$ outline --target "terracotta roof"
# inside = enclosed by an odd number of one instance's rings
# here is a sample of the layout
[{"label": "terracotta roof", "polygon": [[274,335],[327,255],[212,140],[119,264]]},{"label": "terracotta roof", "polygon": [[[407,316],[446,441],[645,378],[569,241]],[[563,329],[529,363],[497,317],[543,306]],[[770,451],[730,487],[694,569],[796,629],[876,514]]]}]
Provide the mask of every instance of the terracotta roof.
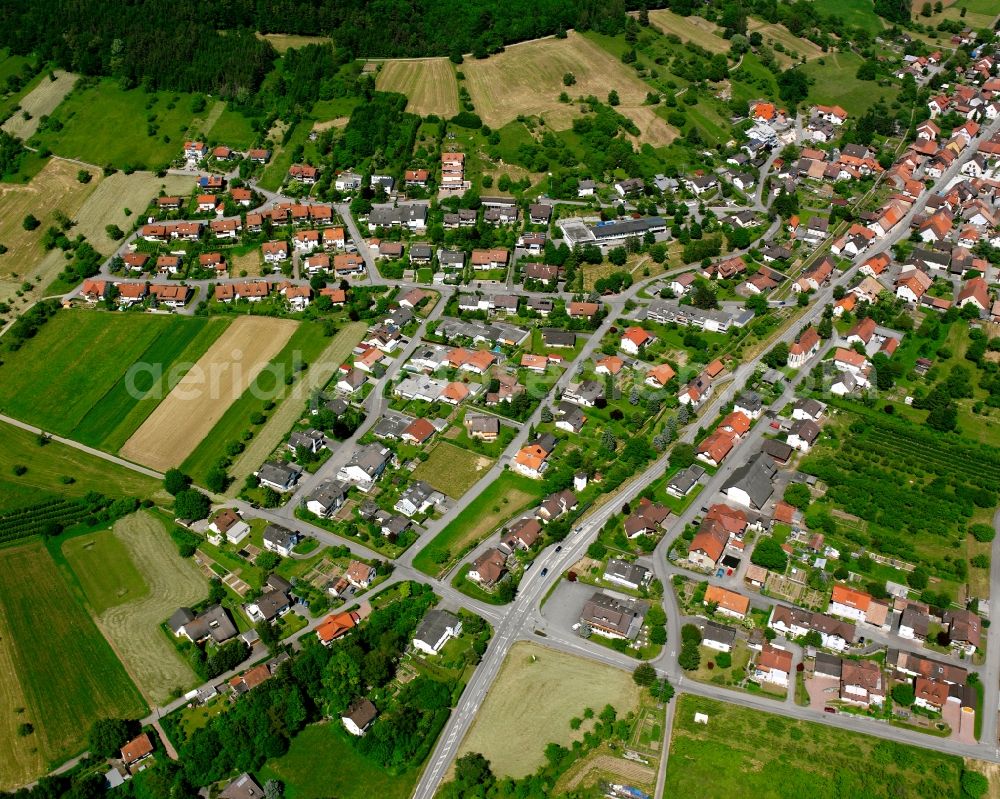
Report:
[{"label": "terracotta roof", "polygon": [[325,619],[316,629],[317,636],[321,642],[328,643],[344,635],[357,625],[360,618],[358,614],[354,612],[343,612],[345,613],[332,614]]},{"label": "terracotta roof", "polygon": [[705,455],[717,464],[721,463],[728,455],[736,444],[736,436],[731,432],[721,429],[717,429],[704,440],[698,447],[698,453]]},{"label": "terracotta roof", "polygon": [[867,611],[872,601],[872,597],[868,594],[864,592],[858,591],[842,584],[836,584],[833,589],[831,602],[837,603],[848,607],[855,608],[863,612]]},{"label": "terracotta roof", "polygon": [[664,386],[668,383],[676,376],[676,372],[670,365],[665,363],[651,368],[647,373],[647,378],[653,378],[660,386]]},{"label": "terracotta roof", "polygon": [[121,748],[121,755],[122,759],[126,764],[130,764],[152,753],[154,748],[152,741],[147,733],[143,733],[138,736],[127,743]]},{"label": "terracotta roof", "polygon": [[706,603],[714,602],[721,608],[740,615],[744,615],[749,611],[750,599],[740,594],[718,586],[713,585],[709,585],[705,592],[704,601]]},{"label": "terracotta roof", "polygon": [[758,668],[768,671],[773,670],[781,671],[787,673],[791,672],[793,658],[790,651],[779,649],[768,644],[765,644],[758,658],[757,663]]}]

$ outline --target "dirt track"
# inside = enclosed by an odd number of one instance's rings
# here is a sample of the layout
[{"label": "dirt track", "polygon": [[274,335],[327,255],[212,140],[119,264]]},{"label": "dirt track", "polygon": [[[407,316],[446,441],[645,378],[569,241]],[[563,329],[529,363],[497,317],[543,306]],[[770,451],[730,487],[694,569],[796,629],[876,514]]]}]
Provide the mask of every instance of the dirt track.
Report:
[{"label": "dirt track", "polygon": [[290,320],[261,317],[243,317],[236,319],[181,380],[123,446],[121,456],[163,472],[180,464],[197,446],[228,409],[287,342],[296,328],[296,323]]}]

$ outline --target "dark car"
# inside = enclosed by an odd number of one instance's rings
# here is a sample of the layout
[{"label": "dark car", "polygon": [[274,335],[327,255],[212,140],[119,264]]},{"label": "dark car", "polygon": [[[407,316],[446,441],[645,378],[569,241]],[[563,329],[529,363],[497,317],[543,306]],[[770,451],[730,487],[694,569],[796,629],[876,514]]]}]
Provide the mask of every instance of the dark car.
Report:
[{"label": "dark car", "polygon": [[560,552],[562,550],[562,546],[561,545],[557,545],[557,546],[555,549],[556,552]]},{"label": "dark car", "polygon": [[541,575],[543,576],[547,575],[548,571],[548,567],[544,567],[541,571]]}]

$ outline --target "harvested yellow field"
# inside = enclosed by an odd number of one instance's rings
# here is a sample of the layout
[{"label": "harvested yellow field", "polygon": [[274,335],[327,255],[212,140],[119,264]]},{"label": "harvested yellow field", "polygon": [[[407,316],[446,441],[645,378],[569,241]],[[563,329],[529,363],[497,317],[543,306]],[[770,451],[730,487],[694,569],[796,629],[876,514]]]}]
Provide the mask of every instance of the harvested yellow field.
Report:
[{"label": "harvested yellow field", "polygon": [[205,578],[191,560],[180,557],[162,522],[147,512],[141,512],[120,520],[114,524],[114,534],[124,545],[149,590],[141,597],[110,608],[97,619],[98,625],[150,706],[167,703],[173,692],[187,690],[196,680],[195,674],[160,630],[159,624],[179,607],[193,605],[205,598],[208,589]]},{"label": "harvested yellow field", "polygon": [[684,17],[665,9],[649,10],[650,22],[665,34],[674,34],[683,40],[691,42],[700,46],[711,52],[729,52],[729,42],[722,38],[721,29],[713,23],[701,17],[691,16]]},{"label": "harvested yellow field", "polygon": [[588,726],[574,732],[570,727],[571,718],[582,716],[588,706],[598,715],[607,703],[615,707],[620,718],[639,705],[639,690],[627,672],[583,658],[552,650],[531,642],[517,642],[511,649],[494,684],[490,689],[459,752],[459,756],[468,752],[479,752],[487,758],[498,776],[520,777],[532,773],[544,760],[544,748],[551,742],[566,746],[582,737]]},{"label": "harvested yellow field", "polygon": [[[62,269],[63,255],[61,251],[46,253],[41,246],[40,242],[48,226],[54,223],[54,214],[57,209],[73,219],[87,198],[96,190],[101,181],[101,172],[95,169],[90,170],[93,178],[89,184],[82,184],[76,179],[81,167],[54,156],[28,184],[0,184],[0,243],[7,247],[7,252],[0,256],[0,300],[9,302],[24,281],[31,281],[36,287],[26,295],[34,299],[51,280],[46,278],[54,264],[56,274]],[[33,231],[25,231],[22,222],[29,213],[42,223]]]},{"label": "harvested yellow field", "polygon": [[780,42],[785,49],[784,53],[775,51],[775,55],[779,62],[785,65],[790,64],[802,57],[809,60],[823,56],[823,51],[819,46],[807,39],[797,37],[782,25],[766,23],[755,19],[750,19],[748,23],[748,31],[753,32],[759,32],[764,39],[765,44],[772,46],[776,42]]},{"label": "harvested yellow field", "polygon": [[[503,52],[483,60],[471,60],[462,65],[468,89],[478,114],[491,127],[498,128],[520,115],[541,115],[564,108],[558,97],[564,90],[572,97],[593,95],[604,99],[612,89],[618,92],[623,107],[640,106],[650,88],[613,56],[588,39],[571,31],[566,39],[548,38],[510,46]],[[562,82],[566,73],[574,74],[575,84],[568,88]]]},{"label": "harvested yellow field", "polygon": [[[72,89],[78,79],[78,75],[57,69],[54,73],[55,80],[45,78],[20,101],[21,111],[17,112],[3,124],[3,130],[12,135],[25,140],[35,133],[39,124],[39,117],[51,114]],[[28,112],[30,118],[26,120],[22,111]]]},{"label": "harvested yellow field", "polygon": [[120,454],[125,458],[161,471],[177,466],[190,454],[221,418],[229,406],[238,399],[269,362],[285,345],[298,325],[294,321],[261,317],[241,317],[234,321],[163,400],[123,446]]},{"label": "harvested yellow field", "polygon": [[376,87],[379,91],[400,92],[408,97],[407,111],[423,116],[434,114],[444,117],[451,117],[458,113],[458,90],[455,72],[449,59],[443,57],[386,61],[382,63],[376,79]]},{"label": "harvested yellow field", "polygon": [[325,44],[332,43],[331,39],[327,37],[317,36],[286,34],[272,34],[258,34],[258,38],[264,39],[269,42],[279,54],[283,53],[290,49],[298,48],[313,44]]},{"label": "harvested yellow field", "polygon": [[[109,257],[122,242],[116,242],[109,238],[105,229],[107,225],[114,224],[127,233],[136,220],[161,190],[170,195],[187,195],[194,186],[194,177],[179,175],[167,175],[161,178],[150,172],[136,172],[130,175],[118,171],[102,181],[77,214],[75,232],[82,233],[98,251]],[[126,209],[132,212],[131,216],[126,214]]]}]

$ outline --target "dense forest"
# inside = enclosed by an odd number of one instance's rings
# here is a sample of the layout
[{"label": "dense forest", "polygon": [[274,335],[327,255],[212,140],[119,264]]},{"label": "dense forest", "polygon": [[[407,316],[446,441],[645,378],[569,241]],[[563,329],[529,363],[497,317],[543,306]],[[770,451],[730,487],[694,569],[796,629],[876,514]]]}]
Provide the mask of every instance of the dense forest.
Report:
[{"label": "dense forest", "polygon": [[568,28],[593,29],[608,33],[619,33],[624,27],[626,6],[639,6],[622,0],[464,0],[460,2],[445,0],[258,0],[256,22],[260,31],[305,34],[320,33],[331,36],[339,46],[344,46],[357,55],[395,57],[468,53],[487,54],[505,44],[546,35]]},{"label": "dense forest", "polygon": [[82,74],[115,76],[125,85],[207,92],[244,101],[250,99],[272,66],[275,54],[269,43],[258,38],[254,32],[328,35],[350,56],[407,56],[475,54],[484,56],[506,44],[574,28],[616,33],[624,28],[626,6],[637,5],[623,0],[470,0],[460,3],[443,0],[228,0],[211,4],[185,0],[0,0],[0,44],[19,54],[37,53],[62,67]]}]

